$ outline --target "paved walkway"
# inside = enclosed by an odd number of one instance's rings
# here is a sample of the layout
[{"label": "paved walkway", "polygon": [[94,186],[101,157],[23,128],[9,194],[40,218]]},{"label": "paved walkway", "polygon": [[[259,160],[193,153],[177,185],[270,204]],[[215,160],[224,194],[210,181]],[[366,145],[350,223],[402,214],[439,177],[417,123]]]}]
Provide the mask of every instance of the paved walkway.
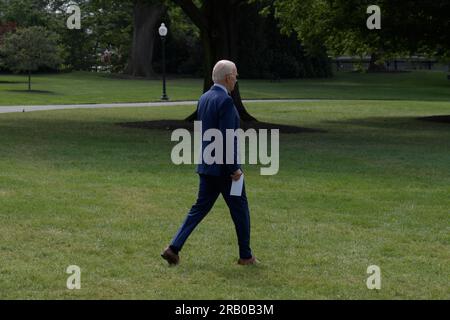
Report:
[{"label": "paved walkway", "polygon": [[[160,102],[138,103],[125,103],[103,104],[86,104],[64,105],[47,105],[25,106],[27,105],[19,106],[0,106],[0,113],[7,113],[28,112],[39,111],[52,110],[75,109],[83,109],[106,108],[125,108],[148,107],[175,106],[189,106],[196,105],[198,101],[172,101],[168,102]],[[264,103],[291,102],[304,102],[319,101],[316,99],[273,99],[269,100],[243,100],[244,103],[249,103],[253,102]]]}]

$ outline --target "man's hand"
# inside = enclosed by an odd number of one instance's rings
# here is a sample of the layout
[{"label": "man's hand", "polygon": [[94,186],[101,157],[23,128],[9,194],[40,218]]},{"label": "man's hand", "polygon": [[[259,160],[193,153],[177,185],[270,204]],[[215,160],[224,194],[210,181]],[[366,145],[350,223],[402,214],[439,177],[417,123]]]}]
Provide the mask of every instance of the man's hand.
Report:
[{"label": "man's hand", "polygon": [[241,170],[242,169],[240,169],[236,170],[232,175],[230,175],[232,179],[232,180],[236,181],[240,179],[240,178],[243,173]]}]

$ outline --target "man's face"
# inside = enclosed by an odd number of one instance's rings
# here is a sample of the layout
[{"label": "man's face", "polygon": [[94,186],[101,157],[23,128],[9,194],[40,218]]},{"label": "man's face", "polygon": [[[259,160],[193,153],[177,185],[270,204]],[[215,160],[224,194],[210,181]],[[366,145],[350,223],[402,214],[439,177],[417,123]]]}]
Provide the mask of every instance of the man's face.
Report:
[{"label": "man's face", "polygon": [[237,70],[236,68],[235,68],[232,73],[228,74],[225,79],[227,91],[231,92],[234,90],[237,80],[238,75]]}]

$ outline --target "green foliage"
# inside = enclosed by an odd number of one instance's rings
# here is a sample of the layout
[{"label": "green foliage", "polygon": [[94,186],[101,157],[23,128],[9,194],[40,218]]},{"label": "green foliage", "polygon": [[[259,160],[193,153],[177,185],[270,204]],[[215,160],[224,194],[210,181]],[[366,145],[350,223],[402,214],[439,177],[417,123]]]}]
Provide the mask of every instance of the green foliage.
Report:
[{"label": "green foliage", "polygon": [[[120,71],[126,63],[130,49],[132,32],[132,1],[76,0],[0,0],[0,8],[5,8],[3,13],[0,17],[0,21],[14,21],[20,27],[41,26],[59,35],[59,43],[64,52],[64,69],[91,70],[92,66],[100,64],[100,54],[107,49],[113,52],[115,71]],[[66,26],[66,21],[69,16],[66,11],[69,4],[77,4],[81,10],[81,30],[69,30]]]},{"label": "green foliage", "polygon": [[102,53],[106,48],[112,52],[113,72],[120,72],[125,68],[131,48],[133,29],[132,13],[133,11],[133,2],[129,0],[123,1],[114,1],[92,0],[87,3],[85,10],[89,11],[90,19],[86,20],[86,24],[85,28],[89,28],[92,33],[90,36],[93,41],[92,48],[95,48],[95,54],[97,54],[97,64],[98,62],[98,53]]},{"label": "green foliage", "polygon": [[[54,15],[55,23],[54,31],[60,35],[61,42],[67,54],[65,61],[66,69],[85,70],[91,70],[93,66],[101,64],[100,59],[100,55],[107,49],[114,53],[113,57],[114,61],[115,71],[121,71],[125,66],[130,48],[132,33],[132,0],[125,1],[81,0],[75,1],[62,1],[53,4],[52,11]],[[70,3],[76,4],[80,7],[81,13],[81,30],[69,30],[66,26],[66,21],[69,16],[66,12],[67,6]]]},{"label": "green foliage", "polygon": [[4,57],[5,64],[12,70],[16,72],[31,71],[35,71],[42,67],[55,68],[62,62],[61,55],[61,51],[57,43],[57,35],[41,27],[30,27],[28,28],[22,28],[13,33],[9,33],[4,39],[1,49],[1,52]]},{"label": "green foliage", "polygon": [[238,61],[241,76],[251,78],[267,78],[271,79],[288,78],[304,78],[327,77],[332,74],[329,60],[323,47],[318,46],[314,52],[308,50],[295,36],[281,34],[280,30],[274,17],[274,12],[273,8],[265,7],[257,3],[252,5],[241,6],[240,11],[239,28],[240,32],[239,37],[239,54]]},{"label": "green foliage", "polygon": [[[0,8],[4,8],[0,17],[0,22],[14,22],[20,27],[41,26],[60,35],[58,42],[62,49],[64,61],[62,65],[62,70],[92,70],[96,65],[113,72],[122,72],[128,61],[132,42],[133,26],[133,7],[135,1],[101,0],[0,0]],[[240,29],[237,61],[241,67],[241,77],[259,78],[325,77],[331,74],[330,64],[322,46],[314,52],[310,52],[293,37],[281,36],[276,22],[273,17],[273,10],[267,10],[265,17],[258,13],[265,7],[259,3],[247,4],[242,2],[236,22]],[[167,14],[162,18],[170,29],[166,44],[166,68],[169,73],[201,76],[203,72],[203,50],[199,30],[185,14],[179,6],[170,1],[163,1],[168,9]],[[69,30],[66,26],[66,21],[69,15],[65,12],[69,3],[77,4],[81,10],[81,30]],[[153,68],[158,72],[161,68],[161,51],[159,38],[157,37],[154,50]],[[112,53],[110,63],[101,62],[101,56],[107,48]],[[200,6],[202,1],[197,1],[195,5]]]},{"label": "green foliage", "polygon": [[279,20],[282,26],[282,31],[289,34],[294,32],[307,45],[308,49],[314,51],[318,44],[325,45],[331,55],[347,54],[359,55],[371,53],[374,46],[378,48],[380,39],[378,30],[370,32],[366,27],[366,16],[367,1],[360,1],[356,0],[352,1],[310,0],[294,0],[290,1],[276,0],[274,4],[276,11],[276,16]]},{"label": "green foliage", "polygon": [[46,0],[0,0],[0,11],[3,11],[0,15],[0,20],[7,21],[12,21],[16,22],[19,27],[42,26],[48,26],[51,22],[52,16],[50,12],[46,8],[50,1]]},{"label": "green foliage", "polygon": [[[161,22],[165,23],[169,30],[166,40],[166,71],[173,74],[186,74],[198,76],[202,76],[203,64],[203,51],[200,36],[200,31],[185,14],[181,8],[170,1],[166,1],[167,11],[161,18]],[[162,72],[161,40],[158,36],[155,43],[153,65],[155,72]]]},{"label": "green foliage", "polygon": [[[67,2],[68,1],[48,0],[0,0],[0,7],[3,11],[0,17],[0,25],[2,22],[4,26],[12,25],[20,28],[37,27],[45,28],[47,30],[52,33],[52,41],[57,41],[58,49],[58,55],[63,58],[67,56],[64,45],[61,42],[62,38],[60,32],[65,26],[59,17],[62,15],[55,12],[60,8],[62,3]],[[16,28],[10,28],[11,32]],[[58,36],[53,36],[58,33]]]},{"label": "green foliage", "polygon": [[[324,44],[332,55],[347,54],[361,55],[376,52],[385,56],[407,52],[412,53],[421,53],[431,55],[446,56],[450,50],[450,40],[448,12],[450,11],[450,2],[446,0],[429,1],[417,0],[410,1],[402,0],[397,1],[381,0],[375,2],[367,0],[275,0],[276,15],[282,26],[282,30],[287,33],[295,32],[300,39],[313,47],[314,41]],[[366,21],[369,16],[366,12],[367,6],[377,4],[381,10],[381,30],[367,30]]]},{"label": "green foliage", "polygon": [[[329,60],[323,47],[310,54],[305,49],[295,36],[286,36],[281,34],[273,15],[273,9],[268,6],[264,15],[260,13],[265,7],[259,3],[242,3],[239,8],[237,16],[233,18],[239,29],[238,39],[235,50],[236,54],[235,59],[238,65],[240,78],[256,78],[269,79],[292,78],[327,77],[331,75],[331,68]],[[203,50],[198,29],[183,12],[180,7],[168,2],[168,13],[163,19],[169,27],[169,32],[166,44],[166,67],[169,73],[202,75],[203,61]],[[161,71],[160,41],[156,41],[154,67],[157,72]]]}]

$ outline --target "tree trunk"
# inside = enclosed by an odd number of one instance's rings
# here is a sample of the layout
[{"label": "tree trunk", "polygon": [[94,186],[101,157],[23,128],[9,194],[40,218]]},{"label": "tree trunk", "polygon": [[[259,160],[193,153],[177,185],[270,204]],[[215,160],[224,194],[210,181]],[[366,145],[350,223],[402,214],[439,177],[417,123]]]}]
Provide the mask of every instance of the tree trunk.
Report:
[{"label": "tree trunk", "polygon": [[134,5],[133,20],[134,29],[133,34],[133,40],[130,58],[124,73],[134,76],[147,77],[151,77],[155,75],[152,65],[154,42],[157,36],[158,36],[157,25],[166,9],[164,5],[160,2],[153,3],[143,0],[136,0]]},{"label": "tree trunk", "polygon": [[[212,70],[216,62],[223,59],[231,60],[236,63],[239,70],[237,58],[239,27],[238,21],[239,15],[239,5],[245,5],[245,1],[233,0],[206,0],[199,12],[187,3],[193,4],[191,1],[176,1],[200,29],[201,38],[204,51],[204,83],[203,92],[208,91],[213,83],[212,80]],[[250,121],[258,121],[247,112],[242,102],[238,83],[231,95],[235,105],[239,113],[241,120],[245,122]],[[186,120],[192,121],[198,117],[195,110]],[[201,13],[201,17],[203,24],[198,23],[199,18],[198,13]],[[194,12],[197,16],[193,17]]]},{"label": "tree trunk", "polygon": [[381,72],[386,71],[386,68],[384,64],[382,65],[376,63],[379,58],[379,53],[373,53],[372,52],[370,61],[369,63],[368,72]]},{"label": "tree trunk", "polygon": [[28,91],[31,91],[31,70],[28,70]]}]

